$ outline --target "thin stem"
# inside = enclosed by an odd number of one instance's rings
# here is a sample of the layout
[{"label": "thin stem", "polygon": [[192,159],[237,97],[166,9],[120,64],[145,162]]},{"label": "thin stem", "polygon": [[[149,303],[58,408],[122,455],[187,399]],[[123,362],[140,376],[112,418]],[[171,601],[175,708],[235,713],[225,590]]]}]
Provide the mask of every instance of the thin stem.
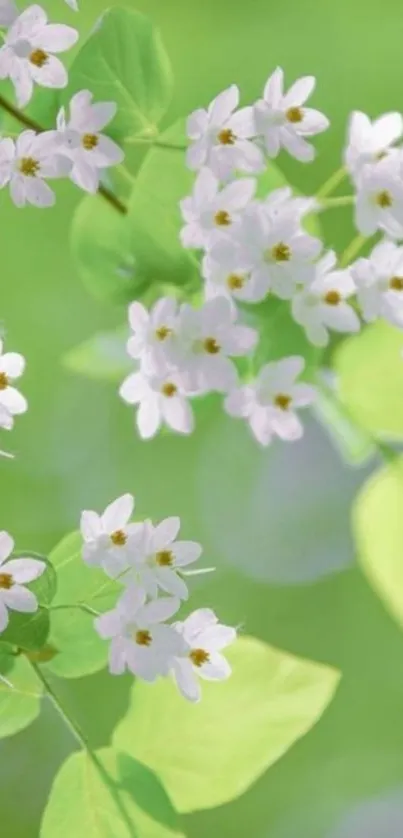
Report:
[{"label": "thin stem", "polygon": [[[21,124],[27,128],[33,130],[37,133],[42,133],[48,129],[44,128],[37,122],[5,99],[4,96],[0,95],[0,107],[2,108]],[[127,207],[113,192],[101,184],[98,189],[98,193],[113,207],[122,214],[127,214]]]},{"label": "thin stem", "polygon": [[148,145],[149,146],[162,148],[163,149],[179,151],[187,151],[187,145],[181,144],[171,143],[164,141],[159,140],[157,137],[153,136],[147,137],[142,137],[134,136],[129,138],[128,138],[126,142],[131,145],[140,146]]},{"label": "thin stem", "polygon": [[316,198],[320,200],[333,192],[337,187],[344,179],[347,175],[347,169],[343,166],[331,175],[327,181],[320,188],[316,194]]},{"label": "thin stem", "polygon": [[344,268],[344,267],[348,266],[353,259],[359,252],[364,245],[367,240],[366,237],[359,234],[353,239],[343,253],[340,258],[340,266]]},{"label": "thin stem", "polygon": [[42,608],[46,608],[46,610],[57,610],[78,609],[93,616],[99,616],[99,612],[92,608],[88,604],[83,602],[79,602],[79,603],[51,605],[47,606],[41,606]]},{"label": "thin stem", "polygon": [[64,722],[95,767],[108,789],[129,831],[130,836],[136,836],[136,832],[129,814],[124,803],[119,794],[118,788],[108,773],[95,751],[93,751],[85,735],[79,725],[64,706],[38,664],[30,660],[31,665],[42,684],[46,693]]},{"label": "thin stem", "polygon": [[348,195],[349,196],[344,196],[329,198],[319,199],[320,210],[324,210],[352,205],[354,202],[354,196]]}]

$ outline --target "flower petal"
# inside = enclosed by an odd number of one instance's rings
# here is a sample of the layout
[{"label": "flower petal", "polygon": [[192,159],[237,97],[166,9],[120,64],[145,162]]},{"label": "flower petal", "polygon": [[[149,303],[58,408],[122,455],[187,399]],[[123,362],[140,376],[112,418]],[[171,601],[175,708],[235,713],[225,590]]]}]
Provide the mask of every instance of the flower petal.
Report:
[{"label": "flower petal", "polygon": [[12,552],[14,548],[14,541],[12,537],[5,531],[0,531],[0,565],[4,562]]},{"label": "flower petal", "polygon": [[3,566],[6,572],[11,574],[15,582],[19,584],[23,584],[31,582],[40,577],[46,570],[46,563],[42,561],[30,558],[19,558],[10,560]]},{"label": "flower petal", "polygon": [[34,613],[38,608],[38,602],[36,596],[26,588],[15,583],[9,590],[2,590],[2,600],[9,609],[25,613]]},{"label": "flower petal", "polygon": [[102,516],[102,523],[107,533],[110,533],[124,528],[133,514],[134,506],[134,498],[132,494],[126,493],[107,506]]},{"label": "flower petal", "polygon": [[210,125],[213,127],[218,127],[224,123],[229,117],[233,110],[238,107],[239,99],[239,90],[237,85],[233,84],[217,96],[210,105],[208,111]]},{"label": "flower petal", "polygon": [[174,662],[172,670],[177,686],[183,697],[190,701],[195,703],[200,701],[201,695],[201,689],[196,675],[192,665],[188,658],[176,658]]},{"label": "flower petal", "polygon": [[169,517],[160,522],[154,529],[152,536],[152,549],[156,552],[170,545],[176,538],[180,530],[180,526],[181,522],[179,517]]},{"label": "flower petal", "polygon": [[172,546],[171,550],[175,558],[175,566],[182,567],[190,564],[198,560],[202,553],[202,546],[198,543],[191,541],[177,541]]}]

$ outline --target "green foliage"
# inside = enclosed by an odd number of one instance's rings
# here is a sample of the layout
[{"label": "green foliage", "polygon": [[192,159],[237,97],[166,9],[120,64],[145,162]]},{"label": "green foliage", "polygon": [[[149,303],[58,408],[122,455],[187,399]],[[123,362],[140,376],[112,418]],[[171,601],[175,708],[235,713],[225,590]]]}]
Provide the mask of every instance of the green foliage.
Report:
[{"label": "green foliage", "polygon": [[172,92],[172,73],[170,63],[158,31],[147,17],[133,10],[120,8],[107,10],[78,54],[72,65],[69,76],[69,84],[63,100],[67,103],[72,94],[83,89],[90,89],[97,101],[114,101],[117,105],[117,113],[111,128],[111,135],[120,142],[136,136],[153,136],[157,131],[157,125],[169,106]]},{"label": "green foliage", "polygon": [[346,463],[356,466],[365,462],[374,454],[375,448],[370,435],[353,423],[350,417],[336,396],[329,387],[320,387],[321,382],[316,381],[318,388],[317,398],[313,406],[313,410],[319,420],[325,427],[333,441],[340,455]]},{"label": "green foliage", "polygon": [[335,353],[334,367],[339,376],[339,395],[357,424],[374,435],[380,437],[385,436],[399,439],[403,437],[403,365],[402,350],[403,344],[401,332],[385,323],[380,321],[364,329],[358,336],[347,339]]},{"label": "green foliage", "polygon": [[[170,283],[174,286],[197,283],[199,272],[196,256],[182,247],[179,238],[180,230],[183,224],[179,206],[179,201],[191,192],[195,175],[186,168],[183,150],[154,147],[147,155],[136,179],[129,204],[128,224],[140,282],[150,285],[155,282]],[[178,144],[178,137],[183,136],[183,121],[179,121],[159,137],[159,141]]]},{"label": "green foliage", "polygon": [[402,555],[403,533],[403,459],[398,459],[385,469],[373,476],[367,483],[357,499],[353,513],[353,522],[359,560],[370,582],[389,610],[403,627],[403,570]]},{"label": "green foliage", "polygon": [[64,357],[64,366],[70,371],[88,378],[98,380],[121,381],[123,377],[133,370],[133,361],[128,356],[126,350],[126,344],[128,336],[128,327],[122,327],[112,331],[98,333],[72,349]]},{"label": "green foliage", "polygon": [[266,363],[292,355],[300,355],[305,358],[306,366],[305,374],[311,375],[317,368],[323,355],[323,349],[315,346],[306,339],[304,330],[294,321],[291,314],[289,302],[280,300],[270,295],[266,300],[255,307],[249,307],[250,321],[259,332],[259,342],[254,357],[254,366],[256,372]]},{"label": "green foliage", "polygon": [[[99,638],[94,629],[92,616],[79,608],[77,604],[86,603],[96,610],[104,611],[113,606],[116,599],[117,583],[107,579],[102,571],[87,566],[82,559],[82,540],[79,533],[72,533],[64,538],[50,555],[58,576],[58,592],[53,604],[51,623],[50,643],[58,652],[46,666],[53,673],[65,678],[78,677],[95,672],[105,665],[107,658],[107,644]],[[65,605],[72,605],[67,608],[54,608]]]},{"label": "green foliage", "polygon": [[37,579],[25,586],[36,595],[39,605],[44,607],[33,613],[25,613],[9,611],[9,623],[6,629],[1,635],[0,645],[5,642],[26,650],[36,650],[41,648],[46,642],[49,632],[49,615],[46,608],[52,601],[56,593],[57,579],[55,571],[51,563],[43,556],[30,552],[13,555],[13,558],[29,557],[37,559],[46,564],[46,571]]},{"label": "green foliage", "polygon": [[42,686],[28,660],[22,655],[14,656],[2,650],[0,652],[0,674],[10,682],[11,687],[4,681],[0,679],[0,738],[11,736],[31,724],[39,714],[42,691]]},{"label": "green foliage", "polygon": [[185,702],[173,683],[167,680],[150,686],[143,682],[136,683],[133,688],[131,708],[116,730],[114,741],[116,747],[131,754],[156,772],[166,787],[178,811],[185,812],[218,806],[242,794],[266,769],[283,755],[294,742],[305,734],[318,719],[333,696],[339,677],[335,671],[317,664],[296,659],[253,638],[240,638],[228,654],[233,666],[233,675],[228,681],[221,683],[203,683],[203,701],[196,706]]},{"label": "green foliage", "polygon": [[[163,788],[156,777],[146,768],[126,755],[117,753],[109,748],[95,754],[101,765],[101,772],[86,752],[73,754],[64,764],[55,780],[45,812],[39,838],[65,838],[70,835],[76,838],[159,838],[184,838],[178,827],[178,818]],[[117,793],[127,815],[123,814],[116,801]],[[108,776],[112,781],[112,788]]]}]

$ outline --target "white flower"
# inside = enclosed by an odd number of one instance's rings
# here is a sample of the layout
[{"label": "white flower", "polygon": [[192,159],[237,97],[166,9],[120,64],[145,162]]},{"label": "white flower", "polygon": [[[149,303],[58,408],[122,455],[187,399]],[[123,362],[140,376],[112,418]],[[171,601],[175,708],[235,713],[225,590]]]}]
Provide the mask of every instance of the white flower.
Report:
[{"label": "white flower", "polygon": [[234,113],[239,104],[239,91],[237,85],[232,85],[222,92],[212,101],[207,110],[199,108],[189,116],[187,123],[187,134],[193,142],[187,152],[186,162],[189,168],[196,170],[206,166],[222,181],[228,180],[235,171],[254,173],[264,171],[264,157],[261,151],[250,139],[256,134],[253,107],[245,107]]},{"label": "white flower", "polygon": [[182,652],[184,642],[172,626],[163,623],[176,613],[181,602],[175,597],[166,597],[145,604],[146,594],[140,589],[131,588],[127,590],[120,600],[117,607],[95,619],[94,624],[97,631],[102,638],[111,639],[109,658],[109,670],[114,675],[122,674],[127,668],[134,674],[147,681],[154,682],[158,676],[167,675],[172,665],[173,656]]},{"label": "white flower", "polygon": [[403,238],[403,190],[402,165],[399,157],[391,156],[382,160],[374,166],[365,166],[362,170],[357,187],[355,222],[360,233],[366,236],[370,236],[380,229],[393,238]]},{"label": "white flower", "polygon": [[364,165],[377,162],[385,156],[391,148],[401,137],[403,133],[403,117],[397,112],[385,114],[372,122],[367,115],[358,111],[351,113],[348,129],[347,147],[344,154],[346,166],[355,180],[360,174]]},{"label": "white flower", "polygon": [[169,352],[176,329],[177,319],[177,302],[171,297],[163,297],[156,302],[150,312],[139,302],[133,302],[129,307],[129,321],[133,334],[129,339],[127,345],[127,351],[132,358],[140,360],[142,370],[147,374],[160,374],[165,372],[169,366]]},{"label": "white flower", "polygon": [[[261,295],[270,290],[282,299],[290,299],[295,291],[297,284],[306,282],[312,273],[312,261],[319,255],[322,245],[321,241],[309,235],[301,229],[299,215],[292,206],[281,211],[279,207],[273,211],[256,201],[244,214],[237,236],[237,242],[239,249],[238,259],[241,269],[250,274],[251,280]],[[234,245],[221,239],[213,245],[210,256],[219,264],[225,264],[229,253]]]},{"label": "white flower", "polygon": [[18,558],[6,561],[14,549],[14,541],[8,533],[3,531],[0,535],[0,632],[4,631],[9,621],[8,610],[29,613],[35,612],[39,606],[36,596],[24,586],[40,577],[46,569],[46,564],[39,560],[28,558]]},{"label": "white flower", "polygon": [[134,497],[130,494],[125,494],[107,506],[104,512],[100,515],[94,511],[86,510],[82,512],[80,524],[81,533],[84,541],[83,550],[83,560],[89,565],[102,567],[108,575],[114,578],[120,575],[129,565],[141,543],[143,532],[143,524],[129,523],[134,511]]},{"label": "white flower", "polygon": [[25,360],[23,356],[17,353],[7,353],[3,354],[3,342],[0,338],[0,427],[10,430],[13,426],[13,416],[24,413],[27,409],[27,402],[24,396],[13,386],[13,382],[23,374],[25,367]]},{"label": "white flower", "polygon": [[18,10],[16,6],[12,0],[0,0],[0,27],[9,27],[14,21],[18,16]]},{"label": "white flower", "polygon": [[10,184],[10,192],[12,200],[17,207],[23,207],[28,203],[42,208],[54,205],[55,201],[55,196],[53,191],[45,181],[44,178],[57,178],[67,176],[71,168],[70,161],[56,152],[53,138],[54,132],[46,132],[37,135],[34,131],[28,130],[21,133],[15,143],[9,138],[0,140],[0,187]]},{"label": "white flower", "polygon": [[260,371],[255,382],[232,391],[225,400],[225,408],[230,416],[247,419],[253,434],[259,443],[265,446],[269,445],[274,434],[287,442],[300,439],[303,434],[303,428],[295,409],[307,407],[316,399],[316,391],[313,386],[303,383],[296,383],[295,380],[302,372],[306,363],[302,357],[296,356],[266,364]]},{"label": "white flower", "polygon": [[171,372],[158,376],[147,376],[141,371],[129,375],[122,384],[119,391],[120,395],[125,402],[132,405],[139,405],[136,417],[137,426],[140,436],[144,439],[149,439],[155,436],[163,423],[178,433],[187,434],[191,433],[194,427],[194,418],[192,409],[187,400],[187,393],[183,386],[181,376],[175,372]]},{"label": "white flower", "polygon": [[89,90],[82,90],[73,96],[69,104],[70,117],[67,121],[64,107],[60,110],[57,120],[59,140],[64,151],[71,159],[73,164],[70,177],[79,187],[88,192],[95,193],[99,187],[100,177],[103,169],[121,163],[124,158],[124,152],[114,141],[100,132],[113,118],[118,107],[115,102],[106,102],[92,103],[93,95]]},{"label": "white flower", "polygon": [[264,211],[271,220],[282,215],[293,215],[300,225],[305,215],[318,209],[318,203],[315,198],[309,197],[294,196],[290,187],[281,187],[269,193],[265,199],[261,202],[261,206]]},{"label": "white flower", "polygon": [[205,299],[208,300],[218,296],[223,296],[232,301],[238,300],[251,303],[261,301],[267,293],[267,283],[265,279],[259,276],[253,276],[249,271],[242,269],[242,256],[237,245],[232,241],[224,240],[217,240],[216,245],[204,256],[202,264],[202,274],[206,281],[204,287]]},{"label": "white flower", "polygon": [[185,621],[176,623],[175,628],[187,645],[186,654],[175,658],[172,669],[179,690],[186,699],[193,702],[198,702],[201,697],[201,690],[198,681],[198,677],[207,680],[219,681],[227,679],[231,674],[231,668],[228,662],[222,654],[222,650],[236,640],[236,629],[220,624],[214,612],[209,609],[199,609],[191,614]]},{"label": "white flower", "polygon": [[369,322],[381,316],[393,325],[403,328],[403,247],[397,245],[390,241],[385,240],[376,245],[367,259],[363,258],[358,260],[351,267],[351,274],[356,286],[358,299],[364,319]]},{"label": "white flower", "polygon": [[314,90],[315,84],[315,78],[310,76],[301,78],[294,83],[286,95],[283,91],[284,75],[282,68],[277,68],[267,81],[264,91],[264,98],[255,104],[255,117],[257,134],[263,137],[268,156],[275,157],[283,146],[293,157],[303,162],[312,161],[315,155],[315,149],[304,139],[322,132],[328,128],[330,122],[320,111],[304,107],[305,102]]},{"label": "white flower", "polygon": [[63,52],[73,46],[78,38],[78,32],[71,27],[60,24],[48,24],[46,12],[38,5],[32,5],[23,11],[13,22],[5,37],[4,45],[0,50],[0,78],[4,79],[9,77],[14,85],[19,106],[23,107],[31,100],[34,82],[43,87],[56,88],[62,88],[66,86],[68,81],[68,75],[62,63],[53,53]]},{"label": "white flower", "polygon": [[140,585],[150,598],[157,598],[159,588],[167,593],[183,599],[188,599],[188,591],[187,586],[180,574],[182,568],[198,560],[202,551],[201,545],[191,541],[176,541],[180,528],[180,519],[176,517],[171,517],[160,522],[157,526],[153,526],[152,521],[146,521],[144,527],[144,536],[140,555],[133,562],[130,571],[122,577],[122,583],[127,584],[135,583]]},{"label": "white flower", "polygon": [[192,196],[187,197],[180,202],[180,208],[186,225],[182,228],[180,236],[183,246],[187,248],[206,248],[212,243],[219,232],[226,231],[234,235],[242,213],[253,197],[257,182],[252,178],[245,178],[232,182],[220,190],[218,180],[209,169],[203,168],[198,175],[195,182]]},{"label": "white flower", "polygon": [[292,301],[292,314],[297,323],[303,326],[310,341],[317,346],[325,346],[328,342],[328,329],[344,333],[353,332],[358,332],[360,328],[360,321],[358,315],[347,301],[355,292],[355,286],[350,269],[344,270],[332,270],[336,265],[336,256],[331,250],[317,263],[314,278],[312,282],[296,294]]},{"label": "white flower", "polygon": [[179,315],[178,337],[175,346],[178,366],[187,391],[195,393],[205,393],[211,390],[226,393],[236,382],[236,368],[228,356],[242,356],[250,353],[256,345],[258,337],[256,330],[236,323],[236,312],[230,302],[224,297],[219,296],[204,303],[202,307],[196,310],[186,303],[182,305]]}]

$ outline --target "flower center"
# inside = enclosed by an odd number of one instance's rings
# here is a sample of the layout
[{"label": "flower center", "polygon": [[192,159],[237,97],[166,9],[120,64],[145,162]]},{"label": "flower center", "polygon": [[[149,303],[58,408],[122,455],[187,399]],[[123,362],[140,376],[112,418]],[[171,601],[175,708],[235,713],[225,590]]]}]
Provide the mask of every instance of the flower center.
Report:
[{"label": "flower center", "polygon": [[288,410],[292,400],[290,396],[286,394],[280,393],[275,396],[274,400],[274,404],[280,409],[284,411]]},{"label": "flower center", "polygon": [[8,590],[12,588],[14,581],[12,575],[7,573],[0,573],[0,589]]},{"label": "flower center", "polygon": [[290,260],[291,256],[291,250],[289,246],[282,242],[277,243],[269,252],[271,258],[278,262],[286,262]]},{"label": "flower center", "polygon": [[174,383],[170,382],[166,382],[162,385],[161,389],[161,393],[165,396],[169,398],[173,397],[177,392],[177,387]]},{"label": "flower center", "polygon": [[381,208],[387,208],[392,206],[393,200],[391,193],[387,190],[383,190],[375,194],[374,199],[376,204]]},{"label": "flower center", "polygon": [[90,151],[97,147],[99,142],[98,135],[88,133],[83,135],[81,139],[82,145],[84,149]]},{"label": "flower center", "polygon": [[164,325],[162,325],[155,330],[155,335],[158,340],[162,342],[166,340],[168,337],[172,335],[172,329]]},{"label": "flower center", "polygon": [[172,566],[173,562],[173,555],[171,551],[167,550],[163,550],[156,553],[156,562],[159,566],[163,567]]},{"label": "flower center", "polygon": [[392,290],[401,291],[403,290],[403,277],[395,276],[394,276],[390,279],[389,284],[389,286]]},{"label": "flower center", "polygon": [[236,140],[236,136],[231,129],[223,129],[218,133],[217,138],[220,144],[225,145],[234,145]]},{"label": "flower center", "polygon": [[217,226],[229,226],[231,223],[231,218],[228,212],[224,210],[218,210],[214,216],[214,220]]},{"label": "flower center", "polygon": [[40,168],[40,163],[33,158],[29,157],[22,157],[19,162],[19,169],[22,174],[29,177],[33,177],[36,176]]},{"label": "flower center", "polygon": [[189,654],[189,656],[192,662],[196,667],[200,667],[209,661],[209,654],[205,650],[200,648],[197,648],[192,650]]},{"label": "flower center", "polygon": [[148,630],[138,630],[135,634],[134,638],[136,643],[141,646],[145,646],[147,647],[151,645],[152,640],[152,636]]},{"label": "flower center", "polygon": [[287,120],[292,123],[300,123],[303,119],[303,112],[301,108],[296,106],[292,107],[287,110],[285,115]]},{"label": "flower center", "polygon": [[333,306],[337,306],[341,302],[342,298],[340,294],[337,290],[329,290],[324,296],[324,301],[329,305]]},{"label": "flower center", "polygon": [[49,55],[44,51],[39,48],[31,52],[29,56],[29,61],[35,66],[39,68],[43,67],[47,63]]},{"label": "flower center", "polygon": [[221,348],[216,339],[212,337],[209,337],[204,340],[203,345],[204,350],[209,354],[214,355],[218,354]]},{"label": "flower center", "polygon": [[4,372],[0,372],[0,391],[5,390],[9,386],[9,382],[7,374]]},{"label": "flower center", "polygon": [[117,530],[112,533],[110,537],[112,542],[115,546],[123,546],[125,545],[127,541],[127,537],[126,533],[122,530]]},{"label": "flower center", "polygon": [[242,289],[245,283],[245,277],[235,274],[230,274],[227,279],[227,285],[230,290],[238,290]]}]

